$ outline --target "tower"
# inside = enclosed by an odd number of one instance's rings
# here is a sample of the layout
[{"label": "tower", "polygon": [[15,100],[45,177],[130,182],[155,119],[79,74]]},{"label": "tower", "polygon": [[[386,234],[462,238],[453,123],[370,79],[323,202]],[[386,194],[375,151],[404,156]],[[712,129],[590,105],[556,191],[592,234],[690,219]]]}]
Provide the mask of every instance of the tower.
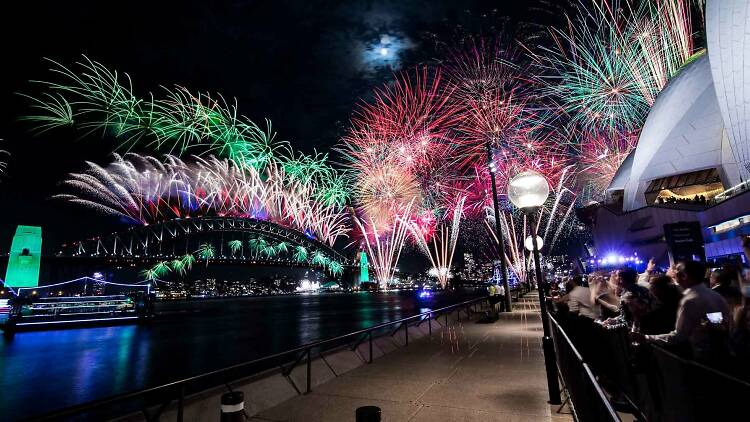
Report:
[{"label": "tower", "polygon": [[359,283],[361,284],[370,281],[369,276],[368,260],[365,252],[361,250],[360,255],[360,276]]},{"label": "tower", "polygon": [[42,237],[42,227],[18,225],[13,238],[5,278],[5,285],[12,288],[19,287],[38,287],[39,279]]}]

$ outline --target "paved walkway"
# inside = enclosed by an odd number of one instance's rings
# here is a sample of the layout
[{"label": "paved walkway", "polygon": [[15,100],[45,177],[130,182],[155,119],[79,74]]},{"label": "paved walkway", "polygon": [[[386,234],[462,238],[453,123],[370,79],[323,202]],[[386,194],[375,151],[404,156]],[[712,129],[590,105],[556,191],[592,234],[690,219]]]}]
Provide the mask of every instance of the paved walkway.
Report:
[{"label": "paved walkway", "polygon": [[434,335],[410,342],[409,346],[392,352],[376,360],[372,364],[362,366],[315,387],[310,394],[295,397],[255,416],[253,421],[297,421],[314,422],[354,421],[355,408],[371,404],[382,408],[382,421],[432,422],[437,421],[490,422],[495,421],[529,422],[534,421],[571,421],[570,415],[554,413],[556,406],[547,405],[547,390],[541,342],[542,327],[537,306],[531,294],[514,304],[514,312],[502,315],[501,319],[493,324],[478,324],[469,320],[454,324]]}]

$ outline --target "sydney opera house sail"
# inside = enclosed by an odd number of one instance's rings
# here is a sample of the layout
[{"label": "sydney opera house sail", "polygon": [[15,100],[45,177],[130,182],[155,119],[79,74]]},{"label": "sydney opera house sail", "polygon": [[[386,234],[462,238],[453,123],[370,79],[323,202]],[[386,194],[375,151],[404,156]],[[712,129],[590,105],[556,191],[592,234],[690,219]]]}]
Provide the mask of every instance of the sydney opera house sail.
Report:
[{"label": "sydney opera house sail", "polygon": [[605,205],[597,213],[594,237],[599,253],[615,250],[638,250],[667,259],[663,225],[679,221],[700,223],[708,258],[735,255],[741,251],[739,243],[742,235],[750,234],[750,95],[750,28],[750,2],[743,0],[708,0],[706,4],[706,20],[707,50],[684,66],[659,94],[643,126],[636,148],[624,161],[607,189]]}]

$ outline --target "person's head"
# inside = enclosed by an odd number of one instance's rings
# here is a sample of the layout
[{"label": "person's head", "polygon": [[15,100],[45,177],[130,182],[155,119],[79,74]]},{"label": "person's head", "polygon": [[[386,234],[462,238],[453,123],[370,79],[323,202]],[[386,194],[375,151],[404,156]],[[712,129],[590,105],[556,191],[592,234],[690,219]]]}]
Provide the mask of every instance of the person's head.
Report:
[{"label": "person's head", "polygon": [[719,273],[717,280],[717,284],[724,286],[731,286],[736,279],[736,272],[728,269],[722,269]]},{"label": "person's head", "polygon": [[584,285],[583,278],[581,275],[577,275],[570,278],[570,282],[573,287],[580,286]]},{"label": "person's head", "polygon": [[638,273],[633,268],[629,268],[625,267],[616,271],[616,276],[615,280],[617,284],[620,288],[631,286],[637,283],[638,277]]},{"label": "person's head", "polygon": [[711,287],[713,287],[719,284],[719,279],[721,275],[721,271],[719,270],[713,270],[710,275],[709,279],[709,283]]},{"label": "person's head", "polygon": [[658,275],[651,277],[650,276],[649,282],[651,286],[660,287],[668,286],[672,284],[672,280],[673,279],[666,275],[661,274],[663,275]]},{"label": "person's head", "polygon": [[565,283],[564,285],[564,289],[566,293],[568,293],[572,291],[575,286],[572,281],[572,279],[568,279]]},{"label": "person's head", "polygon": [[684,288],[687,288],[695,286],[704,282],[704,280],[706,269],[703,263],[696,261],[685,261],[676,265],[676,280],[679,285]]}]

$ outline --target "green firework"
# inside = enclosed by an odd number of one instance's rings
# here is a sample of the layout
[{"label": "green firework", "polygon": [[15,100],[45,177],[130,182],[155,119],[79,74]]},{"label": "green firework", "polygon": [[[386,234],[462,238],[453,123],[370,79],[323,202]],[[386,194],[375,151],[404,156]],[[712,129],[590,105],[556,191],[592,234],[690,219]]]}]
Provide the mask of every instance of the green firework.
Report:
[{"label": "green firework", "polygon": [[232,240],[227,243],[228,246],[233,256],[239,251],[243,248],[243,244],[242,240]]},{"label": "green firework", "polygon": [[204,243],[199,246],[197,252],[196,250],[198,256],[206,261],[206,267],[208,264],[209,259],[214,258],[216,254],[215,247],[209,243]]},{"label": "green firework", "polygon": [[287,145],[275,140],[270,121],[266,120],[264,125],[259,125],[238,113],[236,104],[229,105],[220,94],[214,97],[208,94],[192,92],[183,87],[162,88],[162,95],[140,97],[135,94],[129,75],[116,72],[84,56],[73,69],[51,60],[51,73],[56,77],[51,81],[33,81],[44,89],[38,96],[23,95],[30,100],[34,113],[22,118],[33,123],[37,130],[42,132],[61,127],[74,126],[88,134],[114,137],[118,142],[117,149],[129,151],[136,146],[144,146],[161,152],[180,155],[190,151],[209,153],[213,152],[229,158],[242,165],[263,168],[275,157],[278,149]]},{"label": "green firework", "polygon": [[306,248],[300,245],[299,245],[295,247],[294,258],[297,262],[303,262],[307,261],[308,256],[308,252]]}]

